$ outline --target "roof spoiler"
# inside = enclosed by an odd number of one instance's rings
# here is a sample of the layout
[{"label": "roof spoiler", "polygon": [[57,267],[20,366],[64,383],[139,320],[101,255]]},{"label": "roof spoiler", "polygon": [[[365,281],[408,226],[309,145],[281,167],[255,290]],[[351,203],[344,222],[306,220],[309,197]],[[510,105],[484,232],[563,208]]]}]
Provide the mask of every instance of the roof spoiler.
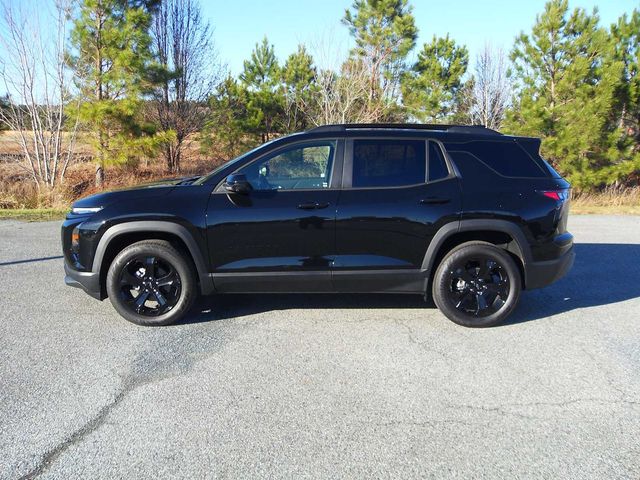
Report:
[{"label": "roof spoiler", "polygon": [[541,145],[541,139],[533,137],[515,137],[516,141],[528,154],[534,158],[539,157],[540,153],[539,153]]}]

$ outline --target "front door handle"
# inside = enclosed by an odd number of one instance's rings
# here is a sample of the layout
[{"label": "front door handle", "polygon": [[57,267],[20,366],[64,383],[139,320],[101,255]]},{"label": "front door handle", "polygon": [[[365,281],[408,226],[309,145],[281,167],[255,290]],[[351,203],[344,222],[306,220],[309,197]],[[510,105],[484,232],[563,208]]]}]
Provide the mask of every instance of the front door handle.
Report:
[{"label": "front door handle", "polygon": [[330,204],[327,202],[322,203],[314,202],[305,202],[307,203],[302,203],[297,206],[298,209],[309,210],[320,209],[327,208]]},{"label": "front door handle", "polygon": [[436,197],[427,197],[429,198],[421,199],[419,203],[422,205],[437,205],[449,203],[452,200],[448,198]]}]

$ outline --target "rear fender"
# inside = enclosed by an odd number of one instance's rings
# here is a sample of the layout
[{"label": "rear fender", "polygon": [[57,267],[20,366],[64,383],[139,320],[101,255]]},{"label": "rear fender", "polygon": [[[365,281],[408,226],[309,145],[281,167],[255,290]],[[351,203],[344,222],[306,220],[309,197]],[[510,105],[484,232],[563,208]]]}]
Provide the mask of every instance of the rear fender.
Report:
[{"label": "rear fender", "polygon": [[525,286],[527,279],[527,266],[532,263],[531,251],[529,245],[523,232],[516,224],[505,220],[489,219],[471,219],[448,223],[440,228],[433,238],[424,257],[421,269],[425,272],[428,277],[432,277],[432,270],[436,267],[435,262],[438,253],[448,238],[458,233],[465,232],[485,232],[489,231],[506,233],[514,240],[516,253],[523,263],[525,279]]}]

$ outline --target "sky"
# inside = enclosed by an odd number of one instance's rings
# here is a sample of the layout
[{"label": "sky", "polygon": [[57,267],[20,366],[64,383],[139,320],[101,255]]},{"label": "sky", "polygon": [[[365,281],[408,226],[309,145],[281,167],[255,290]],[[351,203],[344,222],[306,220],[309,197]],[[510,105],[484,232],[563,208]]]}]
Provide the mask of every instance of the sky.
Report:
[{"label": "sky", "polygon": [[[241,73],[243,61],[249,57],[256,43],[266,35],[275,48],[276,53],[281,61],[296,50],[298,43],[309,45],[311,52],[322,52],[319,63],[328,65],[339,55],[343,55],[352,45],[347,28],[340,21],[345,11],[353,3],[349,0],[201,0],[204,14],[215,28],[214,37],[221,59],[233,74]],[[434,35],[443,36],[448,33],[456,42],[467,46],[472,60],[486,42],[509,51],[514,39],[521,31],[529,32],[537,14],[543,10],[545,0],[412,0],[419,36],[416,51]],[[579,7],[585,8],[590,12],[594,6],[598,7],[602,23],[607,26],[624,13],[640,7],[640,0],[569,0],[570,8]]]}]

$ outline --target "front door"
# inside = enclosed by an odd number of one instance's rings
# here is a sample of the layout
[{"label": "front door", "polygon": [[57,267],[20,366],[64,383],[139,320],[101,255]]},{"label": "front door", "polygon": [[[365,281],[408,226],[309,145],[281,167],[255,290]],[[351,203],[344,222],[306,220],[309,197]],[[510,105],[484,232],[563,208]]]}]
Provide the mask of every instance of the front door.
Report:
[{"label": "front door", "polygon": [[209,253],[216,290],[222,292],[331,291],[331,276],[330,267],[335,257],[335,218],[340,179],[334,176],[337,159],[341,159],[342,141],[321,140],[299,143],[279,148],[260,157],[236,172],[245,174],[253,189],[247,194],[227,193],[220,185],[213,193],[208,207],[207,218]]}]

